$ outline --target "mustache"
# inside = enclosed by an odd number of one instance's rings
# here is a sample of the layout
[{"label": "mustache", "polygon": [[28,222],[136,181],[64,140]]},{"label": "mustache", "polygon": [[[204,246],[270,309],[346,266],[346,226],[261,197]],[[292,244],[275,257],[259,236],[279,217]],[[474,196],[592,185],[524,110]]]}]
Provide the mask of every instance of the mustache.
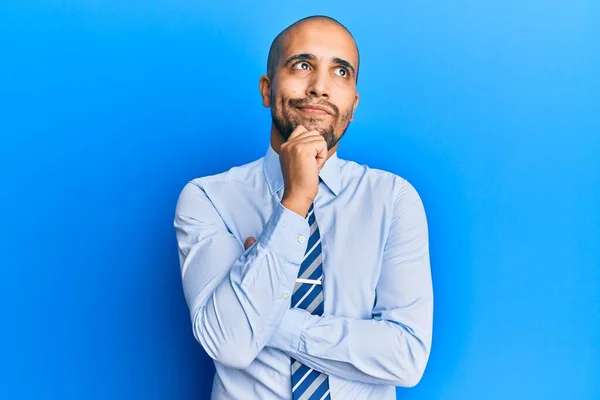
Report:
[{"label": "mustache", "polygon": [[317,105],[325,107],[332,111],[333,115],[337,118],[339,115],[339,111],[338,107],[324,100],[312,100],[309,98],[301,98],[299,99],[289,99],[287,104],[291,107],[300,107],[312,105]]}]

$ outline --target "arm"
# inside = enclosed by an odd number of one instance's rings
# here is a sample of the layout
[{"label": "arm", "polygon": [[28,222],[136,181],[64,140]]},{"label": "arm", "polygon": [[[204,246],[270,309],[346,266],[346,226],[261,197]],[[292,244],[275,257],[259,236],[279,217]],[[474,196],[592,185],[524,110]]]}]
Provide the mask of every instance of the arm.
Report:
[{"label": "arm", "polygon": [[433,299],[428,246],[428,230],[423,206],[417,191],[405,180],[398,191],[394,206],[393,219],[385,246],[381,273],[376,290],[376,299],[372,319],[364,320],[332,316],[320,316],[312,315],[303,309],[293,308],[287,312],[268,345],[279,349],[309,367],[328,374],[351,380],[377,384],[387,384],[409,387],[415,386],[421,378],[429,357],[432,333]]},{"label": "arm", "polygon": [[309,236],[309,227],[307,221],[297,214],[285,208],[281,203],[275,208],[262,233],[254,244],[245,251],[242,243],[231,234],[203,189],[191,181],[185,186],[178,199],[174,222],[178,244],[183,288],[191,319],[194,336],[211,358],[225,365],[236,368],[245,368],[251,363],[270,337],[290,305],[290,299],[282,293],[292,293],[299,267],[307,245],[298,240],[299,236]]}]

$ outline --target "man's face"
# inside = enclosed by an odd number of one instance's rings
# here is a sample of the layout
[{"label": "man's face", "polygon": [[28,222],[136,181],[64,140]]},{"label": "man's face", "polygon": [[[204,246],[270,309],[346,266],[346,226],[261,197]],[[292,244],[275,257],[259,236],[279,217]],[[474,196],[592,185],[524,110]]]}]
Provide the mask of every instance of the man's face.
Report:
[{"label": "man's face", "polygon": [[263,92],[263,105],[270,106],[273,123],[285,141],[297,126],[302,125],[309,130],[318,130],[327,141],[328,149],[332,149],[343,135],[353,118],[353,114],[358,102],[358,95],[356,91],[356,71],[358,67],[358,56],[356,46],[351,36],[342,27],[327,21],[308,21],[293,28],[284,38],[279,59],[275,69],[267,99]]}]

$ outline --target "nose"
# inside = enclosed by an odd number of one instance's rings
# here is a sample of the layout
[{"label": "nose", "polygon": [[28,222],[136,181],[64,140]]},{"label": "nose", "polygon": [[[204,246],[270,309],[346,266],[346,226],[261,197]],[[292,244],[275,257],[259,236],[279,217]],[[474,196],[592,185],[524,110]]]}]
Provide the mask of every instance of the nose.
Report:
[{"label": "nose", "polygon": [[330,95],[329,78],[330,78],[326,71],[317,71],[312,74],[308,85],[306,91],[308,97],[322,98],[329,99]]}]

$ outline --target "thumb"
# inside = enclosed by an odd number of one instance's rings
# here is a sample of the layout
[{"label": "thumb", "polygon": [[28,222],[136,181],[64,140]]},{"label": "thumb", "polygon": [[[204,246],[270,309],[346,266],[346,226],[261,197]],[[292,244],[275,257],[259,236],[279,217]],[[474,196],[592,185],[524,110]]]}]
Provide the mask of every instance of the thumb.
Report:
[{"label": "thumb", "polygon": [[256,241],[254,237],[250,237],[246,239],[245,244],[245,250],[246,250],[253,245]]},{"label": "thumb", "polygon": [[325,141],[323,141],[323,146],[318,149],[317,152],[316,158],[317,166],[318,171],[320,172],[326,162],[328,158],[328,150],[327,145]]}]

